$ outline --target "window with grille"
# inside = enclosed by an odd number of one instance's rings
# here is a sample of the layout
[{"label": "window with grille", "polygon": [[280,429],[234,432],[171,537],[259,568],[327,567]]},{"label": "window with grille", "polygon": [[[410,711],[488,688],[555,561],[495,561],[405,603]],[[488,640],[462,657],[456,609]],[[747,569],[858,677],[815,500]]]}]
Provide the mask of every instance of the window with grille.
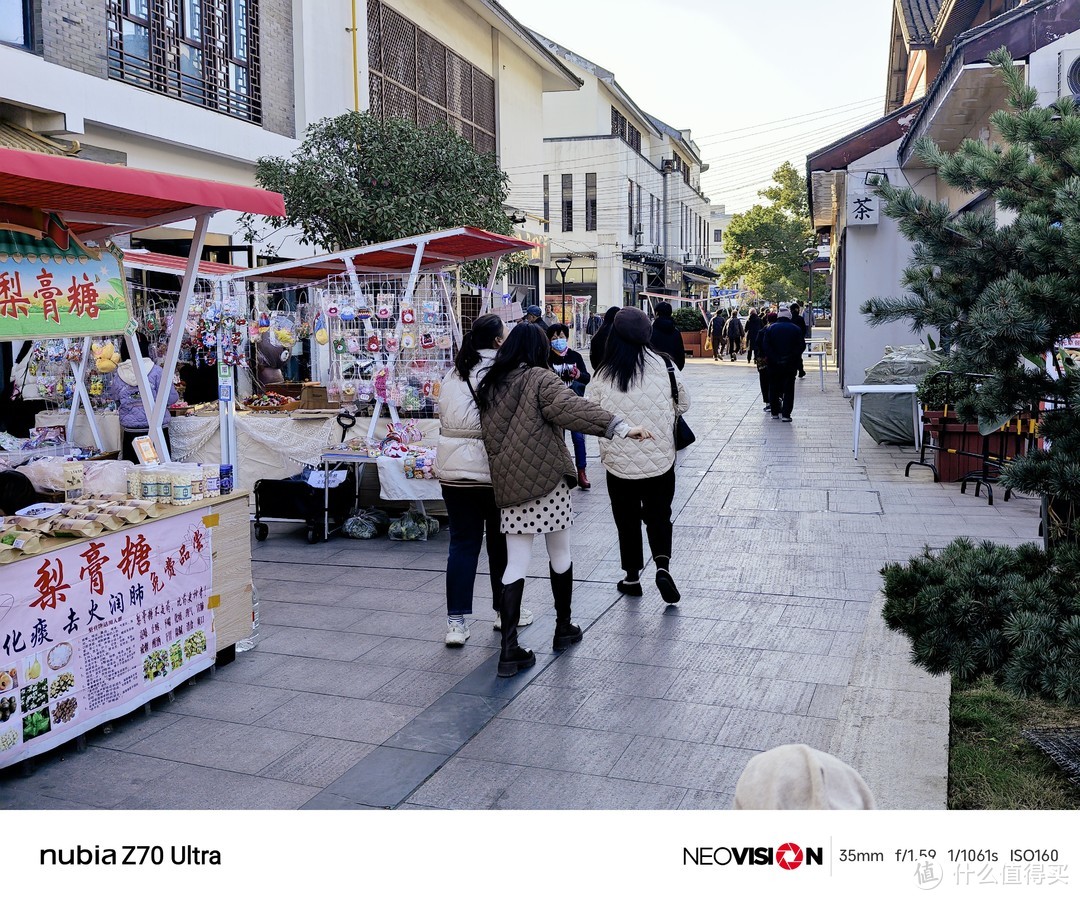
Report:
[{"label": "window with grille", "polygon": [[634,183],[628,179],[627,199],[628,229],[629,234],[633,234],[634,228]]},{"label": "window with grille", "polygon": [[611,134],[619,137],[627,143],[637,152],[641,153],[641,132],[631,124],[619,110],[611,106]]},{"label": "window with grille", "polygon": [[713,243],[720,243],[722,240],[723,229],[714,229],[713,234]]},{"label": "window with grille", "polygon": [[496,153],[495,84],[493,79],[425,31],[378,0],[368,0],[369,97],[371,113],[380,118],[395,117],[408,119],[421,125],[445,124],[470,142],[481,153]]},{"label": "window with grille", "polygon": [[585,178],[585,227],[586,231],[597,231],[597,173],[586,173]]},{"label": "window with grille", "polygon": [[108,77],[258,124],[262,120],[259,53],[258,0],[108,0]]},{"label": "window with grille", "polygon": [[573,174],[563,174],[561,180],[561,201],[562,221],[561,230],[564,232],[572,232],[574,227],[573,224]]}]

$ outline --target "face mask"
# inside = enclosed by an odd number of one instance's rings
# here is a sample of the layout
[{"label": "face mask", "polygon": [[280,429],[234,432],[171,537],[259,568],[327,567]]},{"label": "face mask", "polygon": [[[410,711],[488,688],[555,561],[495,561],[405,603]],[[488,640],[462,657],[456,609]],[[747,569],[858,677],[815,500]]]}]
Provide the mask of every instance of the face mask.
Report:
[{"label": "face mask", "polygon": [[568,347],[568,340],[564,338],[557,338],[552,341],[552,346],[555,351],[559,353],[564,353]]}]

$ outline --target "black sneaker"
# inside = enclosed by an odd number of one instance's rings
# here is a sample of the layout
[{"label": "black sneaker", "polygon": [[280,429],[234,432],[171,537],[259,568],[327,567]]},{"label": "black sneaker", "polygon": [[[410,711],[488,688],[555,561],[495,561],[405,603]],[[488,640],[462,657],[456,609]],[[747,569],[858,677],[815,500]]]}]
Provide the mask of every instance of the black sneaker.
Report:
[{"label": "black sneaker", "polygon": [[779,414],[772,414],[772,419],[778,419],[780,418]]},{"label": "black sneaker", "polygon": [[792,422],[792,417],[788,416],[784,415],[786,416],[781,416],[781,421],[789,423]]},{"label": "black sneaker", "polygon": [[678,603],[681,597],[676,585],[668,570],[664,569],[658,569],[655,577],[655,581],[663,599],[666,603],[673,604]]},{"label": "black sneaker", "polygon": [[640,581],[629,582],[624,579],[619,581],[617,587],[619,592],[627,596],[639,597],[643,596],[643,590]]}]

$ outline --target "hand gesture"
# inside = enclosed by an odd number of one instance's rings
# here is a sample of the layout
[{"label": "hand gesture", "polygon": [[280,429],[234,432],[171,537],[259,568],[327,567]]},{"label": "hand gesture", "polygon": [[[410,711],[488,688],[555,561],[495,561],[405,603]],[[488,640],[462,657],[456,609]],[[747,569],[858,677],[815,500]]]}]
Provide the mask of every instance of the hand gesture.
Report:
[{"label": "hand gesture", "polygon": [[634,440],[641,441],[648,439],[652,439],[653,435],[649,431],[644,428],[639,426],[635,426],[628,432],[627,437]]}]

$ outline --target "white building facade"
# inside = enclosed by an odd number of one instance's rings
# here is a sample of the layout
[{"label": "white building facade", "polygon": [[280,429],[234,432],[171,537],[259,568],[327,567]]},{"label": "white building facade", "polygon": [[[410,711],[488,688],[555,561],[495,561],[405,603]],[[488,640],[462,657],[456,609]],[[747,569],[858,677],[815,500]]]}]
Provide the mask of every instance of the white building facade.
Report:
[{"label": "white building facade", "polygon": [[[554,257],[571,258],[565,289],[570,296],[588,296],[595,311],[639,301],[644,291],[679,295],[687,289],[687,276],[704,286],[711,280],[698,273],[708,272],[709,202],[700,189],[702,158],[688,131],[678,131],[640,108],[606,69],[537,34],[538,39],[584,83],[580,91],[544,94],[544,164],[538,170],[509,170],[529,208],[540,208]],[[562,281],[555,269],[548,269],[548,301],[561,316]]]},{"label": "white building facade", "polygon": [[[577,90],[580,82],[498,4],[482,0],[389,0],[29,0],[4,4],[0,33],[0,120],[49,138],[79,143],[79,157],[252,186],[257,158],[292,154],[310,123],[354,109],[449,124],[481,150],[496,153],[505,169],[543,165],[542,96],[547,90]],[[242,248],[242,231],[234,215],[220,214],[213,218],[209,245],[220,248],[219,261],[254,265],[264,254],[300,257],[314,251],[280,232],[263,245]],[[161,250],[191,237],[182,226],[140,234],[142,242]]]}]

